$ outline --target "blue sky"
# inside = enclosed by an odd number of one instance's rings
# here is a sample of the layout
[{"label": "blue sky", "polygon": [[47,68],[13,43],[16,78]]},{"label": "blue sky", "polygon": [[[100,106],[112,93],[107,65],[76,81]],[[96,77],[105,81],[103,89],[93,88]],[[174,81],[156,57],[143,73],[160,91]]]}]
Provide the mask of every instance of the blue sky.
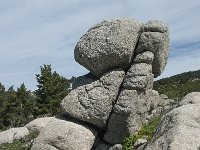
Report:
[{"label": "blue sky", "polygon": [[35,90],[37,83],[35,77],[40,71],[40,66],[44,64],[51,64],[53,70],[56,70],[59,74],[68,78],[72,76],[78,76],[87,73],[88,71],[74,61],[73,51],[76,44],[81,36],[92,26],[106,19],[128,17],[134,18],[146,22],[149,20],[159,20],[167,22],[169,24],[171,43],[171,51],[168,63],[164,72],[159,78],[167,77],[179,73],[187,71],[200,69],[200,1],[198,0],[70,0],[1,0],[0,3],[0,82],[7,87],[12,86],[18,87],[21,83],[25,83],[28,89]]}]

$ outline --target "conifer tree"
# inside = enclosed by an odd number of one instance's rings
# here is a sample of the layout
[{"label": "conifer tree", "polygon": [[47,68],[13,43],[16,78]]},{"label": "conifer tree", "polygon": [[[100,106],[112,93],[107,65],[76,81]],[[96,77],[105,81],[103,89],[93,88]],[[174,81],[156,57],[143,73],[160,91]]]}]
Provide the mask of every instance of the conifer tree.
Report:
[{"label": "conifer tree", "polygon": [[61,111],[60,108],[60,103],[61,101],[68,93],[70,85],[70,80],[67,79],[59,75],[56,71],[52,72],[51,65],[45,65],[42,67],[41,65],[40,69],[41,73],[36,75],[36,78],[38,83],[37,87],[39,88],[35,91],[35,93],[38,98],[37,102],[38,108],[38,115],[43,114],[50,115],[54,115]]},{"label": "conifer tree", "polygon": [[7,95],[6,98],[6,104],[3,116],[4,116],[3,121],[4,119],[3,123],[5,126],[11,128],[9,127],[14,127],[18,126],[19,122],[18,114],[21,114],[20,102],[17,100],[17,96],[16,91],[15,91],[13,86],[10,86],[6,94]]},{"label": "conifer tree", "polygon": [[0,82],[0,129],[2,129],[4,127],[3,122],[3,116],[5,109],[5,104],[6,106],[5,101],[6,103],[5,96],[5,88]]},{"label": "conifer tree", "polygon": [[20,115],[20,117],[24,120],[21,120],[21,126],[23,123],[23,125],[33,119],[35,106],[35,101],[31,95],[31,92],[26,88],[24,83],[18,88],[17,89],[17,93],[16,91],[17,97],[17,101],[21,102],[20,103],[20,108],[22,111]]}]

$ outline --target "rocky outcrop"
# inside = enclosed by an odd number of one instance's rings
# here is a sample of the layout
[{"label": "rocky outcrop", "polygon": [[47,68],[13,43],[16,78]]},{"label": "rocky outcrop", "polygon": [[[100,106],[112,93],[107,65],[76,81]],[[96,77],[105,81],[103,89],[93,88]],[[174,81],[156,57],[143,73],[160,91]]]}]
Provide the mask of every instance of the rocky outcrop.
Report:
[{"label": "rocky outcrop", "polygon": [[[153,86],[153,79],[161,74],[166,66],[169,50],[169,37],[168,28],[165,23],[158,21],[150,21],[145,25],[138,20],[130,19],[115,19],[101,22],[89,30],[86,34],[82,36],[75,48],[74,53],[75,60],[90,71],[88,74],[79,77],[74,80],[72,85],[72,89],[68,95],[62,100],[61,105],[64,115],[59,116],[60,119],[53,118],[37,119],[25,126],[30,130],[34,130],[41,131],[33,145],[32,150],[46,149],[51,150],[88,150],[92,149],[97,150],[120,150],[122,147],[122,143],[125,137],[135,133],[141,128],[142,124],[148,122],[148,119],[159,113],[158,104],[160,104],[161,109],[166,107],[161,104],[158,92],[152,90]],[[140,139],[135,146],[142,148],[146,140]]]},{"label": "rocky outcrop", "polygon": [[146,146],[145,150],[199,150],[200,144],[200,121],[199,123],[200,117],[200,112],[199,114],[200,108],[200,103],[196,104],[190,104],[182,106],[178,108],[174,109],[166,115],[164,117],[161,122],[161,123],[156,132],[153,138],[150,143]]},{"label": "rocky outcrop", "polygon": [[21,127],[17,128],[13,128],[6,130],[2,132],[0,132],[0,144],[5,143],[13,143],[14,140],[22,139],[23,138],[27,135],[29,134],[29,132],[27,128],[25,127]]},{"label": "rocky outcrop", "polygon": [[126,137],[138,131],[144,122],[146,122],[146,118],[151,111],[158,104],[156,104],[159,97],[160,96],[150,90],[145,91],[145,93],[139,93],[138,91],[134,90],[130,90],[124,89],[120,94],[116,104],[115,105],[113,111],[109,120],[108,123],[107,131],[104,137],[104,140],[108,142],[113,144],[122,143],[125,138]]},{"label": "rocky outcrop", "polygon": [[[80,86],[70,92],[62,102],[61,105],[64,111],[68,113],[70,115],[81,120],[88,122],[95,125],[99,127],[105,127],[106,125],[107,120],[112,110],[113,104],[115,101],[118,94],[119,88],[123,80],[125,74],[123,70],[119,69],[118,70],[114,70],[109,72],[104,75],[99,79],[86,85]],[[91,81],[90,77],[88,80]]]},{"label": "rocky outcrop", "polygon": [[26,128],[30,131],[36,131],[41,132],[41,130],[42,130],[46,127],[50,120],[51,122],[51,120],[56,118],[53,117],[46,117],[42,118],[38,118],[32,121],[25,125]]},{"label": "rocky outcrop", "polygon": [[34,143],[31,149],[32,150],[41,150],[39,149],[46,150],[89,150],[92,148],[95,138],[97,135],[97,131],[87,126],[84,126],[79,124],[64,120],[56,119],[51,120],[45,128],[45,129],[41,131],[41,132]]},{"label": "rocky outcrop", "polygon": [[[122,143],[125,137],[138,131],[143,123],[147,122],[149,118],[153,116],[153,112],[157,107],[158,102],[160,98],[158,93],[152,90],[153,86],[153,79],[161,74],[165,67],[169,51],[169,35],[167,26],[165,23],[158,21],[150,21],[145,25],[137,20],[129,19],[117,19],[102,22],[89,30],[86,34],[82,36],[80,40],[77,44],[74,52],[76,61],[80,64],[88,69],[90,73],[84,76],[77,78],[73,83],[72,87],[73,89],[66,98],[62,101],[61,106],[66,113],[80,120],[87,122],[96,126],[100,129],[101,141],[105,144],[100,144],[96,147],[101,147],[106,145],[104,141],[112,145]],[[116,71],[115,68],[122,68]]]},{"label": "rocky outcrop", "polygon": [[162,94],[161,94],[156,108],[152,111],[152,113],[153,114],[148,117],[152,118],[150,117],[153,115],[154,116],[158,116],[163,115],[167,113],[173,109],[179,106],[179,103],[176,101],[167,97],[166,95]]},{"label": "rocky outcrop", "polygon": [[199,103],[200,103],[200,92],[193,92],[188,94],[180,101],[180,105],[194,104]]},{"label": "rocky outcrop", "polygon": [[152,72],[152,65],[153,59],[154,54],[150,52],[143,52],[140,54],[136,55],[135,60],[138,62],[134,62],[130,68],[127,72],[123,82],[122,89],[114,106],[113,111],[108,122],[107,130],[104,136],[104,140],[110,143],[115,144],[122,143],[125,138],[130,135],[137,132],[146,121],[147,116],[152,115],[152,110],[156,108],[159,100],[159,94],[153,91],[152,90],[153,86],[153,82],[154,76]]}]

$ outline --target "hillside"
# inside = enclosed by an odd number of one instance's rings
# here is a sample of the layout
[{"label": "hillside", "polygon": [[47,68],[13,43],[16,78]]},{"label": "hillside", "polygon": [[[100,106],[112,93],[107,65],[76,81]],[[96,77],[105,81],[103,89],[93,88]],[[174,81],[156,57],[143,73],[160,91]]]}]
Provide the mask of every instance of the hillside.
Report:
[{"label": "hillside", "polygon": [[200,70],[196,70],[198,71],[191,71],[179,74],[166,78],[164,78],[154,82],[154,89],[158,91],[160,94],[164,94],[168,96],[170,98],[177,100],[179,100],[187,94],[191,92],[200,91]]}]

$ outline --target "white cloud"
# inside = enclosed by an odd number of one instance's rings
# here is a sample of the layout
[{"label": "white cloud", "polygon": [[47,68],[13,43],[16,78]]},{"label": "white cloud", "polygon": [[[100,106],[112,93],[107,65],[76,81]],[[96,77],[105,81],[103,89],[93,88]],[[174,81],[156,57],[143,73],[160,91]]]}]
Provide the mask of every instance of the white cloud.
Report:
[{"label": "white cloud", "polygon": [[[200,21],[199,15],[200,13],[200,1],[194,0],[167,0],[169,1],[163,0],[122,0],[75,0],[71,1],[61,0],[28,0],[8,0],[4,1],[0,1],[0,18],[1,22],[0,27],[0,81],[7,87],[13,85],[19,86],[20,83],[24,82],[31,89],[36,89],[35,73],[39,73],[40,66],[44,64],[52,64],[52,68],[62,75],[68,77],[82,75],[88,71],[76,63],[75,63],[73,55],[73,50],[80,37],[92,26],[105,19],[123,17],[131,17],[139,19],[145,22],[152,19],[156,19],[165,21],[169,23],[171,36],[172,50],[168,65],[163,75],[163,76],[171,75],[178,72],[172,70],[186,71],[185,67],[193,69],[199,67],[198,60],[200,56],[197,54],[195,58],[190,52],[191,48],[185,50],[183,51],[189,55],[187,57],[182,55],[183,50],[177,49],[176,46],[191,44],[193,42],[199,42],[200,36],[200,29],[199,31]],[[198,53],[200,49],[196,48],[191,52]]]}]

